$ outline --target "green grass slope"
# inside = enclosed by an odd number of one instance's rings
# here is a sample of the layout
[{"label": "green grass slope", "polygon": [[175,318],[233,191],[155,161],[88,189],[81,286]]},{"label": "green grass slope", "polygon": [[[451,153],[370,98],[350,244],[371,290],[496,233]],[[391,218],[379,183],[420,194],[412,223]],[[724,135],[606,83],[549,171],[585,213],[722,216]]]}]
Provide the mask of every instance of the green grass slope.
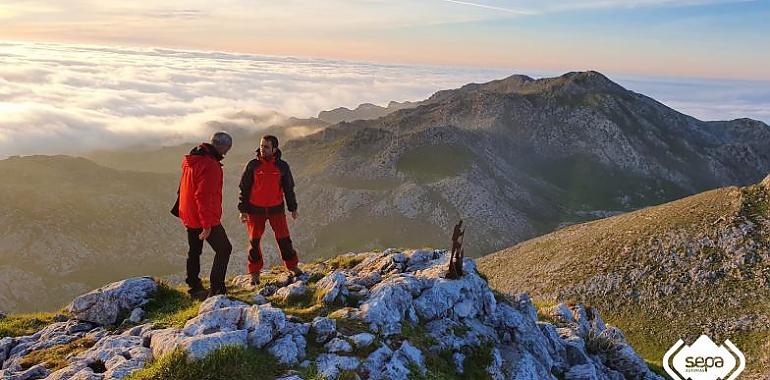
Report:
[{"label": "green grass slope", "polygon": [[493,288],[503,292],[527,291],[541,305],[571,300],[597,306],[605,319],[623,329],[633,346],[650,362],[659,363],[666,350],[680,337],[690,342],[701,333],[720,341],[730,339],[747,355],[747,378],[768,375],[770,368],[770,214],[769,178],[761,183],[745,187],[729,187],[709,191],[668,203],[605,219],[571,226],[478,259],[480,270],[487,275]]}]

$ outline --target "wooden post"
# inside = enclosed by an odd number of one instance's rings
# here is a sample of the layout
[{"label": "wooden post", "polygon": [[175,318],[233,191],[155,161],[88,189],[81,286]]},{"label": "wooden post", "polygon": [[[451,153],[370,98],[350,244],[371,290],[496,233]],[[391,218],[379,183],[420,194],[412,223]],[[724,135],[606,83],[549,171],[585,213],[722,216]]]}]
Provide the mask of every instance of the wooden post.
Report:
[{"label": "wooden post", "polygon": [[463,221],[461,220],[455,225],[452,237],[452,248],[448,271],[445,278],[456,279],[463,275],[463,264],[464,250],[462,246],[464,238],[464,230],[462,227]]}]

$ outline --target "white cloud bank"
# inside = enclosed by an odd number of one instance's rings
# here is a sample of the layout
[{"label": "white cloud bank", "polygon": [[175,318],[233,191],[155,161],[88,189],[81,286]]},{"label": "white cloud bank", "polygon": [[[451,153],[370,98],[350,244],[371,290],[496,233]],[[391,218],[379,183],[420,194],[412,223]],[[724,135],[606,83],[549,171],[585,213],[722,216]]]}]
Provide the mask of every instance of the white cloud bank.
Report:
[{"label": "white cloud bank", "polygon": [[[343,106],[354,107],[363,101],[384,104],[391,100],[419,100],[442,88],[455,87],[471,81],[484,81],[506,75],[502,70],[455,69],[346,62],[342,61],[156,49],[115,48],[50,44],[0,43],[0,157],[21,154],[77,153],[86,150],[118,147],[140,143],[171,144],[201,138],[209,133],[206,123],[212,121],[231,121],[237,112],[268,115],[274,110],[289,116],[306,117],[315,116],[319,111]],[[252,123],[243,127],[257,129],[262,126]]]},{"label": "white cloud bank", "polygon": [[[12,155],[73,153],[97,149],[107,149],[139,144],[172,144],[200,139],[211,132],[205,124],[212,121],[233,122],[233,115],[241,112],[264,116],[235,120],[244,128],[256,130],[264,125],[252,120],[271,120],[271,111],[298,117],[315,116],[319,111],[344,106],[351,108],[363,102],[385,104],[391,100],[421,100],[438,90],[505,77],[514,71],[380,64],[314,59],[158,49],[118,48],[53,44],[0,43],[0,158]],[[770,121],[770,83],[728,82],[668,81],[620,78],[619,82],[630,89],[650,95],[681,111],[703,119],[719,119],[749,117]]]}]

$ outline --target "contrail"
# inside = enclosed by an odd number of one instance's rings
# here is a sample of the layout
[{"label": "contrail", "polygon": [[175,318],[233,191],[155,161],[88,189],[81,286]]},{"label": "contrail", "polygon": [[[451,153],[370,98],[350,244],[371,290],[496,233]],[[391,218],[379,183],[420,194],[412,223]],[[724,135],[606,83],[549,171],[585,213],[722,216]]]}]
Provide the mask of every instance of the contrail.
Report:
[{"label": "contrail", "polygon": [[455,0],[440,0],[443,1],[458,4],[478,7],[488,9],[502,11],[515,14],[524,15],[531,15],[537,12],[518,10],[507,8],[499,7],[483,4],[463,1]]}]

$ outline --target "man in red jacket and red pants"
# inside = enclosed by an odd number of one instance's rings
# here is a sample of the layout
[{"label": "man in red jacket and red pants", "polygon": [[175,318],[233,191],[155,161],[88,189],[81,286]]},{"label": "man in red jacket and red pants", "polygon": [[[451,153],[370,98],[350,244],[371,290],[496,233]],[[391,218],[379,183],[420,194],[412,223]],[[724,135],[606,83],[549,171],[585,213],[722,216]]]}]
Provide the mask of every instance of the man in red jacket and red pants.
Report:
[{"label": "man in red jacket and red pants", "polygon": [[[174,209],[178,214],[187,230],[189,248],[187,260],[186,282],[190,287],[189,294],[195,298],[201,299],[213,295],[226,293],[225,278],[232,246],[221,223],[223,174],[221,161],[232,146],[232,137],[224,132],[216,132],[211,139],[211,143],[204,143],[193,149],[182,161],[182,172],[179,189],[178,209]],[[200,261],[204,239],[216,251],[210,277],[210,288],[207,294],[199,277]]]},{"label": "man in red jacket and red pants", "polygon": [[295,276],[301,275],[302,271],[298,267],[298,258],[290,237],[285,210],[288,209],[294,219],[298,218],[296,197],[294,191],[294,181],[288,164],[281,159],[281,152],[278,148],[278,140],[275,136],[267,135],[261,139],[259,148],[256,152],[257,156],[246,165],[241,181],[238,207],[241,221],[247,225],[250,244],[248,259],[248,270],[251,275],[252,286],[259,284],[260,272],[263,266],[263,259],[260,247],[260,240],[264,232],[265,224],[268,220],[273,229],[284,264]]}]

